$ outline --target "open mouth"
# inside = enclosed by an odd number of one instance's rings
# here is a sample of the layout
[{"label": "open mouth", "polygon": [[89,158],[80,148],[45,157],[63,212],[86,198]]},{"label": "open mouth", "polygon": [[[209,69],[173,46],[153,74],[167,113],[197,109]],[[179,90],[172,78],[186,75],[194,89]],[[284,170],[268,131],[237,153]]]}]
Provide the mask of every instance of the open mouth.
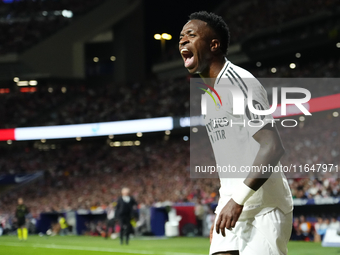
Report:
[{"label": "open mouth", "polygon": [[190,67],[193,63],[194,59],[194,56],[192,52],[187,49],[182,49],[181,52],[182,56],[184,59],[184,64],[186,68]]}]

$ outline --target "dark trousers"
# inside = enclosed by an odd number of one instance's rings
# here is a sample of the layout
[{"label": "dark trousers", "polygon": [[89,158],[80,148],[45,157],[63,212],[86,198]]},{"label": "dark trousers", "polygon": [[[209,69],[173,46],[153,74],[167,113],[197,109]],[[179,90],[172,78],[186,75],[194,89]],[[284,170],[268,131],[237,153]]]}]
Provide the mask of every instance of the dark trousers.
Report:
[{"label": "dark trousers", "polygon": [[132,234],[132,226],[130,222],[131,221],[130,217],[124,217],[120,218],[120,228],[121,226],[120,235],[120,240],[122,245],[123,243],[124,236],[126,239],[126,244],[128,244],[129,240],[129,236],[131,232]]}]

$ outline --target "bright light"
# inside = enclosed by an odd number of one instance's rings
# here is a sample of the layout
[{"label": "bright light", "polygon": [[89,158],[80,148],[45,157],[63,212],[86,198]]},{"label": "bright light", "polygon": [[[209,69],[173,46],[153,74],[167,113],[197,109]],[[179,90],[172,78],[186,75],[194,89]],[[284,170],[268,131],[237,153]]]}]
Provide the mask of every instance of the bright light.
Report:
[{"label": "bright light", "polygon": [[108,135],[109,139],[113,139],[114,137],[114,135],[109,135],[109,137]]},{"label": "bright light", "polygon": [[98,57],[94,57],[93,60],[94,62],[98,62],[99,60],[99,58]]},{"label": "bright light", "polygon": [[166,135],[170,135],[171,131],[170,130],[166,130],[165,133]]},{"label": "bright light", "polygon": [[261,67],[262,63],[260,62],[256,62],[256,66],[259,67]]},{"label": "bright light", "polygon": [[47,16],[48,14],[48,12],[47,11],[43,11],[42,14],[43,16]]},{"label": "bright light", "polygon": [[53,88],[51,86],[49,89],[48,87],[48,92],[51,93],[53,92]]},{"label": "bright light", "polygon": [[82,138],[80,137],[76,137],[77,142],[78,141],[81,141]]},{"label": "bright light", "polygon": [[294,63],[292,63],[288,66],[292,69],[295,69],[296,68],[296,64]]},{"label": "bright light", "polygon": [[167,40],[171,40],[172,38],[172,36],[170,34],[164,33],[161,35],[161,38]]},{"label": "bright light", "polygon": [[29,85],[34,86],[35,86],[39,83],[35,80],[30,80],[29,83]]},{"label": "bright light", "polygon": [[271,72],[274,73],[278,72],[277,71],[277,70],[274,66],[272,69],[271,67]]},{"label": "bright light", "polygon": [[301,56],[301,54],[300,53],[296,53],[295,56],[296,58],[300,58]]},{"label": "bright light", "polygon": [[62,93],[66,93],[67,92],[67,88],[66,87],[62,87],[61,90]]},{"label": "bright light", "polygon": [[41,139],[41,143],[46,143],[46,139]]},{"label": "bright light", "polygon": [[340,43],[339,41],[336,45],[337,48],[340,48]]},{"label": "bright light", "polygon": [[299,119],[301,122],[305,121],[305,117],[304,116],[300,116]]},{"label": "bright light", "polygon": [[63,10],[62,12],[62,16],[66,17],[67,18],[72,18],[73,16],[73,12],[69,10]]},{"label": "bright light", "polygon": [[197,133],[198,132],[198,128],[194,127],[193,129],[192,127],[192,132]]},{"label": "bright light", "polygon": [[[84,137],[106,136],[110,135],[131,134],[135,134],[138,132],[158,132],[173,129],[173,117],[164,117],[158,118],[131,120],[110,122],[92,123],[84,124],[66,125],[35,127],[31,127],[15,128],[15,136],[16,140],[29,140],[52,139]],[[1,131],[0,129],[0,141],[1,139]]]},{"label": "bright light", "polygon": [[12,140],[7,140],[7,144],[10,145],[12,144]]},{"label": "bright light", "polygon": [[137,137],[142,137],[143,133],[142,135],[142,132],[137,132],[136,136],[137,134]]},{"label": "bright light", "polygon": [[189,140],[188,136],[184,136],[183,139],[184,141],[188,141]]},{"label": "bright light", "polygon": [[28,81],[18,81],[17,84],[17,86],[28,86]]},{"label": "bright light", "polygon": [[155,34],[154,37],[154,39],[159,40],[161,40],[162,36],[159,34]]},{"label": "bright light", "polygon": [[122,144],[122,146],[133,146],[134,143],[131,141],[123,141]]},{"label": "bright light", "polygon": [[18,77],[14,77],[13,81],[15,82],[19,82],[19,78]]},{"label": "bright light", "polygon": [[110,146],[113,147],[114,147],[114,142],[110,142]]},{"label": "bright light", "polygon": [[142,143],[141,142],[137,140],[133,143],[137,146],[138,146]]},{"label": "bright light", "polygon": [[110,59],[111,61],[115,61],[116,59],[116,57],[115,56],[111,56]]},{"label": "bright light", "polygon": [[117,141],[113,143],[113,146],[117,147],[121,146],[121,142]]},{"label": "bright light", "polygon": [[333,117],[338,117],[339,115],[340,114],[336,111],[334,112],[333,113]]}]

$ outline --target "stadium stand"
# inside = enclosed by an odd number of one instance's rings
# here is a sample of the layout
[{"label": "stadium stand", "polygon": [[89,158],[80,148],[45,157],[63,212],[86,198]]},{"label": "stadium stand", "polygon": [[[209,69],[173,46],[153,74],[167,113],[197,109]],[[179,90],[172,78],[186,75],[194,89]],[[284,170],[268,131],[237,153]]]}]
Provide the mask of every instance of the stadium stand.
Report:
[{"label": "stadium stand", "polygon": [[36,1],[15,1],[15,0],[10,3],[3,1],[0,2],[0,55],[16,52],[21,52],[66,26],[75,19],[103,2],[103,0],[88,1],[81,1],[77,0],[65,1],[60,0],[56,1],[44,1],[40,0]]}]

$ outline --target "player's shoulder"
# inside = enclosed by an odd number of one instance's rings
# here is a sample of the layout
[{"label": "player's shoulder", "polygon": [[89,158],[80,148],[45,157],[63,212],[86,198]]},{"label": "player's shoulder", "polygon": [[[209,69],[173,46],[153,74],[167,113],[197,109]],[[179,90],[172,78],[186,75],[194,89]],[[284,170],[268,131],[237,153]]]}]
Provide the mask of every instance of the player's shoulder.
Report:
[{"label": "player's shoulder", "polygon": [[240,86],[246,90],[248,90],[249,87],[253,89],[258,89],[262,90],[264,88],[263,87],[257,78],[251,73],[247,70],[239,66],[232,63],[232,62],[228,61],[225,69],[223,72],[223,78],[227,79],[231,84]]},{"label": "player's shoulder", "polygon": [[232,74],[237,77],[245,79],[256,79],[249,71],[237,65],[236,65],[229,61],[228,66],[225,72],[225,75],[232,75]]}]

